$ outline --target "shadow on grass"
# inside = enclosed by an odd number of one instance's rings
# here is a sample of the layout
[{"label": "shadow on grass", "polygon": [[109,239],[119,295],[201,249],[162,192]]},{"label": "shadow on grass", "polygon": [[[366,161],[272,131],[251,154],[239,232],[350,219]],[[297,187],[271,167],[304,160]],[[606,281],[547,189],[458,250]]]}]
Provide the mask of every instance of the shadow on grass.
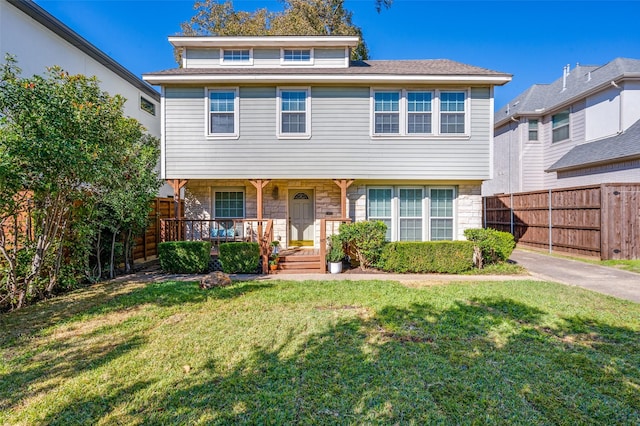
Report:
[{"label": "shadow on grass", "polygon": [[[250,356],[228,373],[217,369],[225,360],[210,359],[208,368],[191,381],[181,381],[149,403],[151,409],[136,419],[144,424],[176,424],[193,423],[204,417],[211,424],[241,423],[264,424],[425,423],[457,424],[476,423],[539,424],[638,424],[640,420],[640,375],[638,357],[640,346],[636,331],[569,317],[556,330],[540,326],[543,311],[506,299],[477,299],[467,303],[459,303],[442,312],[427,304],[416,304],[407,308],[387,307],[372,315],[363,314],[339,321],[327,332],[312,336],[292,355],[283,355],[283,346],[275,350],[256,349]],[[614,349],[620,344],[629,346],[620,357]]]}]

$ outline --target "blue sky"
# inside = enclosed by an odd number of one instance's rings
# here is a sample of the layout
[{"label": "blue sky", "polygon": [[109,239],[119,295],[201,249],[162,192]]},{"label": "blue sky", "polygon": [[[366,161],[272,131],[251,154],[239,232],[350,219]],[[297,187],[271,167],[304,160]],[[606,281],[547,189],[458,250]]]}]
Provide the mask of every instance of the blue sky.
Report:
[{"label": "blue sky", "polygon": [[[534,83],[549,83],[561,76],[564,65],[602,65],[617,57],[640,58],[640,1],[493,1],[441,1],[395,0],[392,7],[377,14],[373,0],[346,0],[346,7],[353,12],[353,21],[362,28],[372,59],[428,59],[445,58],[513,74],[513,81],[495,91],[497,109]],[[38,4],[137,75],[148,72],[177,67],[167,37],[180,31],[180,23],[189,20],[194,13],[192,0],[37,0]],[[263,6],[276,10],[281,8],[277,1],[233,1],[236,9],[249,11]]]}]

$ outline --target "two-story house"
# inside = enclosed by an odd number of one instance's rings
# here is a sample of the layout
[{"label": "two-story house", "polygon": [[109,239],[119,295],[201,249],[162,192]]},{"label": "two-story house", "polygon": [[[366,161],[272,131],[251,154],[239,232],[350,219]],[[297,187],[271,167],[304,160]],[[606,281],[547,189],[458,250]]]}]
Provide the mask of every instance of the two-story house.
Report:
[{"label": "two-story house", "polygon": [[357,36],[269,37],[169,37],[170,44],[183,51],[181,68],[144,74],[145,81],[162,87],[162,177],[185,189],[185,217],[206,219],[273,218],[273,236],[285,246],[319,246],[320,219],[383,220],[388,226],[388,240],[462,240],[465,228],[482,226],[481,183],[492,175],[493,87],[511,81],[511,75],[447,60],[398,60],[350,61],[350,50],[358,44]]},{"label": "two-story house", "polygon": [[621,183],[640,182],[640,60],[618,58],[602,66],[577,66],[571,70],[569,66],[565,67],[562,77],[550,84],[538,84],[531,87],[500,109],[495,115],[494,161],[494,178],[483,185],[483,194],[511,193],[617,182]]}]

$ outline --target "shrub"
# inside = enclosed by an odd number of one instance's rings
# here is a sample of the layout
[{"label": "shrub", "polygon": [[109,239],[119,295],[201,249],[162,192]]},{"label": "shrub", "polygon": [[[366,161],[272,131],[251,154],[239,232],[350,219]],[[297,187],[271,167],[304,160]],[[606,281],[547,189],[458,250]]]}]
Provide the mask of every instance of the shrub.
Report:
[{"label": "shrub", "polygon": [[375,265],[379,260],[385,240],[387,225],[380,221],[362,221],[348,224],[340,224],[339,231],[341,240],[349,245],[350,249],[354,251],[362,269],[366,269],[371,266]]},{"label": "shrub", "polygon": [[260,260],[260,249],[258,243],[250,242],[228,242],[220,245],[220,251],[219,260],[225,273],[256,273]]},{"label": "shrub", "polygon": [[466,241],[436,241],[434,242],[392,242],[385,245],[380,258],[379,267],[386,271],[400,273],[460,273],[473,268],[473,243]]},{"label": "shrub", "polygon": [[468,229],[464,231],[465,237],[477,247],[481,253],[482,257],[477,264],[481,267],[483,263],[490,264],[505,261],[509,258],[515,246],[514,236],[507,232],[498,231],[490,228],[484,229],[479,228],[477,229]]},{"label": "shrub", "polygon": [[177,273],[202,273],[207,272],[210,258],[211,247],[211,243],[206,241],[173,241],[171,242],[165,242],[158,244],[158,253],[161,267],[164,272]]},{"label": "shrub", "polygon": [[329,237],[329,248],[327,252],[326,257],[327,262],[331,262],[333,263],[340,262],[344,259],[345,255],[342,238],[338,235],[334,235]]}]

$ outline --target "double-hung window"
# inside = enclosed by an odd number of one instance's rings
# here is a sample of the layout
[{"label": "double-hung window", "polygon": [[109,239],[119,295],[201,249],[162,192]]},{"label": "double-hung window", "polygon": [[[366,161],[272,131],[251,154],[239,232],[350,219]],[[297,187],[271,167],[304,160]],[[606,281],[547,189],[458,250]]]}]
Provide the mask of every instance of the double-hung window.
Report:
[{"label": "double-hung window", "polygon": [[252,49],[222,49],[221,60],[223,65],[251,65],[253,61],[252,53]]},{"label": "double-hung window", "polygon": [[399,203],[399,241],[422,241],[423,228],[422,224],[423,220],[422,204],[423,198],[423,192],[422,188],[400,188],[398,193]]},{"label": "double-hung window", "polygon": [[566,109],[552,116],[552,142],[557,142],[569,139],[570,135],[569,129],[570,119],[570,110]]},{"label": "double-hung window", "polygon": [[430,233],[432,241],[443,240],[453,240],[453,210],[454,190],[450,188],[439,189],[433,188],[430,191]]},{"label": "double-hung window", "polygon": [[440,92],[440,132],[443,134],[465,134],[465,92]]},{"label": "double-hung window", "polygon": [[291,137],[295,138],[302,137],[310,137],[310,92],[307,87],[302,89],[279,89],[278,104],[279,111],[278,116],[278,137]]},{"label": "double-hung window", "polygon": [[387,226],[386,240],[391,241],[392,223],[392,188],[369,188],[368,191],[367,201],[368,219],[372,221],[383,221]]},{"label": "double-hung window", "polygon": [[374,93],[374,134],[400,134],[400,92],[396,91],[379,91]]},{"label": "double-hung window", "polygon": [[528,140],[531,141],[538,141],[538,131],[539,121],[536,119],[529,119],[528,122]]},{"label": "double-hung window", "polygon": [[432,133],[432,92],[416,92],[412,91],[407,93],[407,133],[412,134],[428,134]]},{"label": "double-hung window", "polygon": [[230,89],[209,89],[208,94],[208,136],[217,137],[238,137],[238,91],[236,87]]}]

